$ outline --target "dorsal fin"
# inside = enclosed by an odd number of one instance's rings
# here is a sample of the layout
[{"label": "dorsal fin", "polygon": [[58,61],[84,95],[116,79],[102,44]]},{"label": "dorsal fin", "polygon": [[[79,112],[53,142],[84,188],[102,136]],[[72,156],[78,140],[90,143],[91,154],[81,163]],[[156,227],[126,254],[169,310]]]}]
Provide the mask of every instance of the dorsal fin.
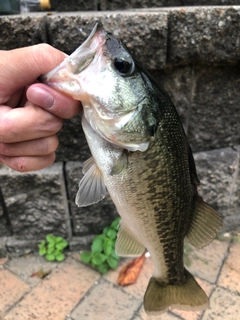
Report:
[{"label": "dorsal fin", "polygon": [[83,170],[84,175],[79,184],[79,189],[76,196],[75,203],[76,203],[78,207],[84,207],[98,202],[102,200],[105,196],[106,192],[106,188],[102,178],[102,174],[95,162],[93,158],[90,158],[84,163]]}]

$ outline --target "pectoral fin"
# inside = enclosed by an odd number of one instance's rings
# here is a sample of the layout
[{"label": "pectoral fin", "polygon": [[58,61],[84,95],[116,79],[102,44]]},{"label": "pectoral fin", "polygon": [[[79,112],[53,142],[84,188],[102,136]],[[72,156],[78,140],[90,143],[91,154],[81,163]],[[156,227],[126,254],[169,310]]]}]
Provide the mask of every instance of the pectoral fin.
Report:
[{"label": "pectoral fin", "polygon": [[111,175],[113,175],[120,174],[123,170],[127,169],[128,165],[128,159],[127,152],[128,152],[127,150],[123,150],[122,154],[121,155],[117,161],[115,163],[111,171]]},{"label": "pectoral fin", "polygon": [[104,183],[102,179],[102,175],[101,172],[95,162],[93,158],[90,158],[84,163],[83,170],[84,175],[79,184],[79,189],[76,196],[75,203],[76,203],[78,207],[84,207],[98,202],[102,200],[105,196],[106,192],[106,188]]},{"label": "pectoral fin", "polygon": [[222,219],[220,215],[212,208],[207,204],[199,197],[198,197],[196,202],[196,206],[195,210],[193,214],[193,219],[189,230],[187,236],[191,244],[197,248],[202,248],[204,247],[214,240],[218,231],[222,228]]},{"label": "pectoral fin", "polygon": [[121,224],[120,228],[118,232],[115,249],[117,255],[122,256],[131,256],[136,257],[142,255],[145,250],[145,246],[140,243],[135,237],[131,231],[125,226],[123,222],[121,222]]}]

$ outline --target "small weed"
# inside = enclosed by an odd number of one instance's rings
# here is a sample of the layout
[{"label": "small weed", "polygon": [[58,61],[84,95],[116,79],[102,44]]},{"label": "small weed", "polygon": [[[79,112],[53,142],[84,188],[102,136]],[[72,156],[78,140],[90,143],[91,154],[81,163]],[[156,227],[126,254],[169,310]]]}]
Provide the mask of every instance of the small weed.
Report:
[{"label": "small weed", "polygon": [[115,250],[115,246],[119,224],[120,218],[116,218],[109,227],[104,227],[103,233],[94,238],[91,247],[91,252],[84,252],[80,254],[80,257],[83,262],[90,264],[102,274],[106,274],[109,269],[115,269],[118,265],[119,260],[119,256],[116,255]]},{"label": "small weed", "polygon": [[57,237],[53,235],[46,235],[46,240],[42,240],[42,242],[38,245],[39,251],[39,255],[41,256],[45,256],[46,260],[51,261],[56,261],[60,262],[64,260],[65,258],[63,251],[68,245],[67,241],[61,237]]}]

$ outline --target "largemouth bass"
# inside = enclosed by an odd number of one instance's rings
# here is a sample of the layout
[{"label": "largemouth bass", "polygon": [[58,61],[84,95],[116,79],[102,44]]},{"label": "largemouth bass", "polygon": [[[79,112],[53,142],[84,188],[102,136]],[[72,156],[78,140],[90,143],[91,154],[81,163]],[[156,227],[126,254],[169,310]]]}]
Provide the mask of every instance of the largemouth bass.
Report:
[{"label": "largemouth bass", "polygon": [[85,163],[83,169],[84,176],[80,183],[76,200],[77,206],[86,206],[100,201],[108,191],[122,219],[116,245],[116,253],[121,256],[139,256],[147,249],[151,255],[155,268],[154,274],[150,280],[144,298],[144,308],[148,314],[158,314],[171,307],[192,310],[205,309],[208,305],[208,298],[191,274],[184,268],[183,257],[184,238],[187,237],[192,245],[198,248],[204,247],[214,239],[222,224],[221,216],[202,200],[197,191],[198,179],[192,153],[175,107],[165,90],[147,73],[141,69],[122,42],[106,32],[101,24],[97,23],[86,41],[57,67],[41,78],[43,82],[81,101],[83,107],[82,124],[92,155]]}]

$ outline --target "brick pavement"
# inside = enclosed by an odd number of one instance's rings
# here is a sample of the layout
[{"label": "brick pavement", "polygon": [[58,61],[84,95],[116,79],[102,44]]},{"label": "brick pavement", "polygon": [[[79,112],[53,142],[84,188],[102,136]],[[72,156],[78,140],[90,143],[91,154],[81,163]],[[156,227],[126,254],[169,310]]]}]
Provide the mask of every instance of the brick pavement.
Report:
[{"label": "brick pavement", "polygon": [[[174,309],[159,316],[149,316],[145,314],[142,305],[142,298],[149,279],[153,271],[153,266],[151,258],[147,259],[136,284],[123,288],[116,285],[116,280],[120,269],[127,260],[122,260],[120,266],[114,271],[102,276],[96,271],[80,262],[78,253],[69,253],[67,259],[62,263],[49,263],[37,255],[32,255],[16,258],[0,259],[0,320],[7,320],[120,320],[174,320],[178,319],[191,320],[240,320],[240,261],[239,257],[240,243],[227,240],[223,241],[216,240],[203,250],[197,250],[187,244],[187,255],[186,260],[189,270],[195,275],[197,280],[210,297],[210,309],[204,312],[189,312]],[[30,276],[41,269],[50,273],[43,279]]]}]

